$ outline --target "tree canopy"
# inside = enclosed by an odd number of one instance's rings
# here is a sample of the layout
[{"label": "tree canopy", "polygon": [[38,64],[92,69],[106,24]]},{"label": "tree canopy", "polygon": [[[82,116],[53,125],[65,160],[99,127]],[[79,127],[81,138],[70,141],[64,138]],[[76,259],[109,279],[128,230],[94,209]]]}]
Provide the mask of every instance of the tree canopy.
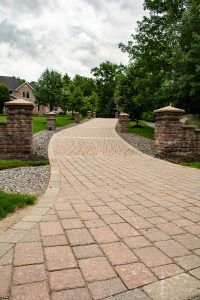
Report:
[{"label": "tree canopy", "polygon": [[10,100],[10,93],[8,88],[5,84],[1,83],[0,84],[0,114],[4,113],[3,112],[4,104],[5,102]]}]

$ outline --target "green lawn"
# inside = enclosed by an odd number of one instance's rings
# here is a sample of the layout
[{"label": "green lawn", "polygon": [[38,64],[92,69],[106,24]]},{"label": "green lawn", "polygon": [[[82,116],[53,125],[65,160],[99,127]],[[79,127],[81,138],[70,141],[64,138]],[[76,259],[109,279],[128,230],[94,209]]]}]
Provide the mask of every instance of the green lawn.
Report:
[{"label": "green lawn", "polygon": [[15,211],[16,209],[21,208],[27,205],[33,205],[36,200],[36,197],[27,195],[15,194],[6,193],[2,191],[0,191],[0,219],[5,218],[7,214]]},{"label": "green lawn", "polygon": [[[37,133],[38,132],[46,129],[46,117],[44,116],[33,116],[33,133]],[[74,123],[74,119],[72,119],[71,115],[67,116],[57,116],[56,119],[56,126],[59,127],[65,126],[71,123]],[[0,122],[6,122],[7,116],[0,115]]]},{"label": "green lawn", "polygon": [[190,167],[195,168],[196,168],[200,169],[200,162],[185,162],[181,163],[181,165]]},{"label": "green lawn", "polygon": [[154,128],[150,127],[143,122],[141,121],[139,121],[139,125],[143,126],[141,127],[143,128],[135,128],[134,126],[136,125],[136,121],[130,121],[129,124],[129,132],[132,133],[142,136],[146,138],[148,138],[153,140],[154,138]]},{"label": "green lawn", "polygon": [[36,161],[32,161],[16,160],[0,160],[0,170],[12,168],[24,167],[31,166],[42,166],[50,164],[48,160]]}]

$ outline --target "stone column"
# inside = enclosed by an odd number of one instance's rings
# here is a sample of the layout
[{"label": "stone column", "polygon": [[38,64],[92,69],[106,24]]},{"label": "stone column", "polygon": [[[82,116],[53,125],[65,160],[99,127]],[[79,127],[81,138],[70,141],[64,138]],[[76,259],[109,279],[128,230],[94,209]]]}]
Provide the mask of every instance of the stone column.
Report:
[{"label": "stone column", "polygon": [[120,116],[120,122],[121,128],[121,132],[128,132],[128,126],[129,118],[129,114],[123,113],[121,113]]},{"label": "stone column", "polygon": [[56,113],[52,112],[50,112],[46,114],[47,128],[49,130],[56,130]]},{"label": "stone column", "polygon": [[74,119],[75,119],[75,123],[80,123],[80,113],[79,112],[75,112]]},{"label": "stone column", "polygon": [[26,154],[31,153],[32,149],[32,135],[33,137],[32,128],[32,111],[34,106],[31,102],[21,99],[18,99],[4,103],[7,110],[8,118],[6,128],[6,143],[5,152],[10,153],[22,154]]},{"label": "stone column", "polygon": [[96,112],[93,112],[93,118],[96,118]]},{"label": "stone column", "polygon": [[156,115],[155,130],[155,144],[157,148],[159,154],[164,154],[181,151],[182,145],[182,139],[183,131],[182,124],[180,120],[183,115],[185,112],[184,110],[169,106],[162,108],[154,111]]},{"label": "stone column", "polygon": [[115,112],[115,118],[119,118],[119,113],[117,112]]},{"label": "stone column", "polygon": [[88,119],[91,119],[92,115],[92,112],[90,111],[87,112]]}]

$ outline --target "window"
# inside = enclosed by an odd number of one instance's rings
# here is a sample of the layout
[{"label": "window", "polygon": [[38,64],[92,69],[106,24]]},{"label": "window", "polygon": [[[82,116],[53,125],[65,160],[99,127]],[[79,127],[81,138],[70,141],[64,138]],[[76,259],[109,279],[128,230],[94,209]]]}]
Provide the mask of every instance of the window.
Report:
[{"label": "window", "polygon": [[23,92],[23,98],[30,98],[29,92],[27,91],[28,92]]}]

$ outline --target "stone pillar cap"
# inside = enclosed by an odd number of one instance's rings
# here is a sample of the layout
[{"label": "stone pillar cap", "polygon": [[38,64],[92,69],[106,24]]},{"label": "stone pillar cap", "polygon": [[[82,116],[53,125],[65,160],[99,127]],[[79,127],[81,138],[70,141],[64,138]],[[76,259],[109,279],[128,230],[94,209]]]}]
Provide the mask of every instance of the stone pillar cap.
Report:
[{"label": "stone pillar cap", "polygon": [[129,114],[123,112],[119,114],[122,116],[128,116]]},{"label": "stone pillar cap", "polygon": [[185,113],[185,110],[170,106],[167,106],[156,110],[154,110],[154,113]]},{"label": "stone pillar cap", "polygon": [[17,98],[19,99],[15,99],[11,101],[5,102],[5,105],[8,106],[25,106],[34,107],[34,104],[31,102],[23,99]]},{"label": "stone pillar cap", "polygon": [[46,113],[46,115],[55,115],[57,114],[53,111]]}]

